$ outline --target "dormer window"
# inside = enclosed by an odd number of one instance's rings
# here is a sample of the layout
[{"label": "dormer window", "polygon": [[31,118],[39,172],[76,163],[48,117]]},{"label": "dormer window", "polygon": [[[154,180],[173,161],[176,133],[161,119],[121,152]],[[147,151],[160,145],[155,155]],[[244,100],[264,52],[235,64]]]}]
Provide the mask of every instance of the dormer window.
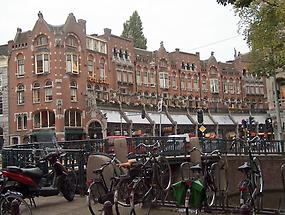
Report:
[{"label": "dormer window", "polygon": [[48,43],[48,39],[46,35],[41,35],[37,37],[36,42],[36,46],[38,46],[47,45]]},{"label": "dormer window", "polygon": [[76,38],[73,36],[71,35],[67,37],[66,41],[66,45],[73,47],[78,47],[78,42]]}]

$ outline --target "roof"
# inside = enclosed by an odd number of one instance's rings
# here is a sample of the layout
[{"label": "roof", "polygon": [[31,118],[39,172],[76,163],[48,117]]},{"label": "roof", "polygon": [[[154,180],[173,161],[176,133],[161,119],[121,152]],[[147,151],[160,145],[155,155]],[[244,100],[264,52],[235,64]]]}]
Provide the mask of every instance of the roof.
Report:
[{"label": "roof", "polygon": [[0,48],[0,55],[8,56],[8,46],[6,43],[5,45],[1,45]]},{"label": "roof", "polygon": [[30,36],[32,31],[29,30],[29,31],[18,33],[17,34],[15,39],[14,42],[15,43],[17,44],[26,42],[28,41],[28,37]]}]

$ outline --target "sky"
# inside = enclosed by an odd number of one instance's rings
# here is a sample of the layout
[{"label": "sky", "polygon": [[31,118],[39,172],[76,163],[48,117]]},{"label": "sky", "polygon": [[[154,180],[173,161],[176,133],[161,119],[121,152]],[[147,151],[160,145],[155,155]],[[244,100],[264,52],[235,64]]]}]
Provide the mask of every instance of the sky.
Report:
[{"label": "sky", "polygon": [[73,0],[66,1],[52,0],[45,1],[30,0],[6,0],[1,3],[0,24],[1,29],[0,38],[0,44],[5,44],[14,37],[18,26],[24,31],[32,29],[38,17],[38,12],[41,11],[45,19],[49,24],[60,25],[64,23],[69,13],[73,13],[77,19],[82,19],[86,20],[87,34],[103,34],[104,28],[108,28],[112,29],[112,34],[120,36],[123,30],[123,23],[127,21],[136,9],[142,21],[144,35],[147,39],[147,50],[152,51],[157,50],[160,46],[160,42],[163,41],[164,46],[168,52],[172,52],[177,48],[184,52],[194,53],[199,52],[202,60],[209,58],[212,50],[217,60],[223,62],[234,59],[234,49],[238,52],[245,53],[250,51],[243,36],[238,31],[238,25],[239,17],[235,16],[234,9],[230,6],[225,7],[217,4],[215,0],[178,0],[174,1],[166,0],[86,0],[79,1]]}]

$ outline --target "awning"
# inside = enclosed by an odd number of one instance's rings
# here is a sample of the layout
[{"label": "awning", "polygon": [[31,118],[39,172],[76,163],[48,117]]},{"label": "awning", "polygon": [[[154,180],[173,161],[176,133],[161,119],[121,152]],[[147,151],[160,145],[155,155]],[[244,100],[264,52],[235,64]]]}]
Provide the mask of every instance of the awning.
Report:
[{"label": "awning", "polygon": [[[150,118],[156,123],[154,124],[160,124],[160,114],[158,113],[149,113]],[[161,124],[166,124],[170,125],[172,124],[171,122],[165,114],[161,113]]]},{"label": "awning", "polygon": [[121,118],[121,115],[119,111],[105,110],[101,110],[103,114],[106,114],[107,120],[107,122],[114,123],[126,123],[126,122],[122,116]]},{"label": "awning", "polygon": [[233,125],[235,124],[230,118],[228,115],[212,115],[214,121],[220,125]]},{"label": "awning", "polygon": [[[206,125],[214,125],[214,123],[207,114],[204,113],[203,118],[203,124]],[[191,118],[195,120],[196,123],[198,123],[197,119],[197,115],[191,115]]]},{"label": "awning", "polygon": [[[249,113],[248,115],[232,115],[233,118],[236,123],[241,124],[241,123],[243,119],[248,121],[249,119],[249,115],[250,117]],[[265,120],[267,116],[266,114],[262,114],[260,115],[252,115],[254,117],[254,121],[260,124],[262,123],[263,125],[265,122]]]},{"label": "awning", "polygon": [[172,117],[174,121],[176,121],[178,125],[192,125],[192,123],[189,119],[186,114],[171,114],[171,118]]},{"label": "awning", "polygon": [[135,124],[149,124],[149,122],[146,118],[142,119],[141,114],[141,112],[125,112],[126,116]]},{"label": "awning", "polygon": [[32,132],[30,136],[31,138],[31,142],[52,142],[53,139],[56,135],[54,130],[49,130],[51,129],[45,130],[47,129],[44,129],[40,130],[36,130]]},{"label": "awning", "polygon": [[234,119],[235,123],[240,124],[241,124],[243,119],[245,119],[245,120],[249,118],[249,115],[234,115],[233,113],[232,118]]},{"label": "awning", "polygon": [[84,130],[83,132],[83,129],[70,128],[66,128],[68,129],[65,129],[65,135],[74,134],[86,134]]},{"label": "awning", "polygon": [[267,115],[251,115],[254,117],[254,121],[258,123],[259,124],[265,124],[265,122]]}]

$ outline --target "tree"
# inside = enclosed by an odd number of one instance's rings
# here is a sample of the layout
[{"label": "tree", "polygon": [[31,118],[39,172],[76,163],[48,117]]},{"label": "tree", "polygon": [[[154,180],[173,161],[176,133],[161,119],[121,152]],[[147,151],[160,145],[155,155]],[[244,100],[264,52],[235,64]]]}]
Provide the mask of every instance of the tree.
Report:
[{"label": "tree", "polygon": [[132,15],[129,20],[128,20],[123,24],[123,28],[124,28],[121,36],[127,38],[131,36],[133,38],[134,42],[134,46],[138,48],[145,49],[147,48],[147,40],[144,36],[143,31],[142,22],[139,15],[137,11],[134,11]]},{"label": "tree", "polygon": [[248,44],[251,50],[250,55],[251,67],[251,71],[258,75],[262,75],[271,76],[275,73],[277,69],[285,69],[285,8],[285,2],[282,0],[269,0],[271,1],[253,0],[248,8],[238,8],[237,13],[240,18],[240,29],[242,29]]}]

